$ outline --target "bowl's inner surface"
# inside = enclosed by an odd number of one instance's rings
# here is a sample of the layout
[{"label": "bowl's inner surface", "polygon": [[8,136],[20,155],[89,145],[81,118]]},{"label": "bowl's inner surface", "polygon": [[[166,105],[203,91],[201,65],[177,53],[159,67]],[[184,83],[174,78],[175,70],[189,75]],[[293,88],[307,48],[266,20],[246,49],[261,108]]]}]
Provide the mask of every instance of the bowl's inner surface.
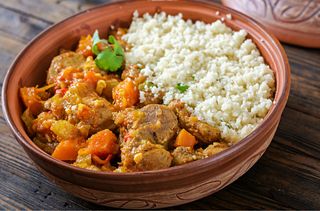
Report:
[{"label": "bowl's inner surface", "polygon": [[[19,98],[19,88],[23,86],[32,86],[44,84],[47,70],[53,57],[58,54],[59,49],[74,49],[81,35],[85,35],[94,32],[97,28],[100,33],[106,35],[108,30],[111,25],[119,26],[129,26],[134,11],[138,9],[139,15],[147,12],[152,13],[162,11],[174,15],[182,12],[184,19],[200,20],[209,23],[223,17],[226,24],[234,30],[244,29],[249,33],[249,37],[253,40],[260,50],[267,64],[275,71],[276,83],[276,87],[275,102],[277,103],[283,96],[288,78],[285,61],[283,54],[279,48],[279,44],[258,25],[244,16],[223,7],[212,4],[208,4],[200,2],[193,2],[183,1],[178,3],[174,2],[149,1],[145,2],[133,1],[103,6],[80,14],[70,18],[56,25],[43,33],[32,42],[20,55],[11,68],[7,81],[4,99],[6,100],[6,108],[9,121],[11,121],[11,126],[16,128],[16,135],[21,136],[24,142],[26,141],[39,150],[33,143],[24,129],[23,123],[20,117],[22,113],[23,106]],[[265,118],[269,117],[276,107],[274,104]],[[230,21],[224,17],[228,13],[233,14]],[[46,159],[52,159],[49,155]]]}]

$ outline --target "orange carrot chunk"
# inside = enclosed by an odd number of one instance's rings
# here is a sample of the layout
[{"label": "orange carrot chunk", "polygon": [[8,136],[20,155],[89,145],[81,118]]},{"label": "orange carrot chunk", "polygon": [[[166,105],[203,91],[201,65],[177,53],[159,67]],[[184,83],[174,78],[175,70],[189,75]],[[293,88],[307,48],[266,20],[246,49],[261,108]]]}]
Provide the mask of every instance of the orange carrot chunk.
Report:
[{"label": "orange carrot chunk", "polygon": [[53,157],[57,159],[65,161],[72,161],[76,160],[79,148],[78,141],[74,140],[64,140],[59,143],[52,154],[52,158]]},{"label": "orange carrot chunk", "polygon": [[20,88],[20,95],[25,106],[29,109],[32,114],[36,116],[37,115],[43,111],[43,107],[44,101],[48,99],[50,97],[50,93],[46,91],[56,86],[54,84],[50,84],[40,88],[36,87],[26,87]]},{"label": "orange carrot chunk", "polygon": [[139,98],[139,92],[137,87],[133,81],[130,79],[128,78],[118,84],[117,86],[113,88],[112,95],[114,100],[114,104],[116,108],[120,109],[124,109],[130,107],[134,105],[138,102]]},{"label": "orange carrot chunk", "polygon": [[192,149],[197,142],[195,136],[194,136],[184,129],[182,129],[179,133],[174,144],[175,147],[182,146],[187,147],[191,147]]},{"label": "orange carrot chunk", "polygon": [[33,115],[37,115],[42,112],[43,106],[43,102],[42,102],[40,97],[37,92],[37,88],[35,87],[26,88],[28,87],[22,87],[24,88],[20,88],[20,94],[22,98],[23,102],[28,109],[29,107],[29,109]]},{"label": "orange carrot chunk", "polygon": [[117,137],[113,134],[113,132],[107,129],[104,130],[99,132],[91,136],[88,140],[88,147],[87,147],[90,153],[97,156],[101,158],[106,158],[110,154],[117,154],[119,149],[119,146],[116,141],[117,141]]},{"label": "orange carrot chunk", "polygon": [[91,71],[87,71],[89,72],[86,72],[84,76],[84,80],[91,86],[95,88],[97,83],[99,79],[96,75],[95,72]]}]

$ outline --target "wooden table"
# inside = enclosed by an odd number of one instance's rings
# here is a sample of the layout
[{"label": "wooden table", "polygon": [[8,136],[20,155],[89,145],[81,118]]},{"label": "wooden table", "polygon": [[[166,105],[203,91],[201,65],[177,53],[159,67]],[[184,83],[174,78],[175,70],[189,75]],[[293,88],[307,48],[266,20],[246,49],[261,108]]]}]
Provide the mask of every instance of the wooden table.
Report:
[{"label": "wooden table", "polygon": [[[309,49],[288,45],[284,45],[289,58],[292,74],[292,85],[289,100],[275,137],[265,154],[251,170],[231,185],[215,194],[192,203],[173,208],[176,209],[320,209],[320,49]],[[44,177],[35,167],[15,140],[5,122],[1,108],[0,131],[1,138],[0,145],[0,209],[106,209],[106,208],[84,201],[65,192]],[[9,1],[0,1],[0,72],[1,86],[5,74],[10,64],[21,49],[36,35],[51,25],[77,12],[97,5],[106,1],[99,0],[11,0]]]}]

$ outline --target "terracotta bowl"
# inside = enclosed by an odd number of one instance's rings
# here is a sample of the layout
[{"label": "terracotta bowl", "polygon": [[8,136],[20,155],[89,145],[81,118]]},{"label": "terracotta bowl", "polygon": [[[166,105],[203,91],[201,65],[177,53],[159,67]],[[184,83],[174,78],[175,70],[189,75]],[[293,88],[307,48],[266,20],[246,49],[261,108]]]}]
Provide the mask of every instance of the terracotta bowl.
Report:
[{"label": "terracotta bowl", "polygon": [[[179,1],[138,1],[121,2],[105,5],[79,13],[59,23],[48,29],[35,38],[19,55],[10,68],[5,79],[2,92],[3,111],[9,125],[15,137],[42,173],[69,193],[89,201],[106,206],[125,208],[156,208],[167,207],[187,203],[209,195],[220,190],[241,176],[262,156],[272,139],[279,123],[281,115],[287,101],[290,84],[290,70],[286,54],[276,38],[265,31],[264,27],[248,17],[226,7],[207,2]],[[27,135],[20,117],[23,111],[23,107],[18,95],[18,88],[24,86],[31,86],[44,83],[47,70],[52,59],[61,48],[70,49],[74,48],[81,35],[92,33],[96,29],[105,34],[110,24],[129,26],[132,14],[136,9],[141,13],[164,11],[170,14],[183,13],[184,17],[194,20],[200,20],[210,23],[229,14],[233,15],[231,20],[225,19],[226,24],[235,30],[244,29],[249,33],[249,37],[257,44],[266,61],[275,72],[276,80],[276,90],[274,103],[261,125],[248,136],[232,147],[212,157],[187,164],[162,170],[122,174],[118,173],[111,173],[95,172],[75,167],[53,158],[38,148]]]}]

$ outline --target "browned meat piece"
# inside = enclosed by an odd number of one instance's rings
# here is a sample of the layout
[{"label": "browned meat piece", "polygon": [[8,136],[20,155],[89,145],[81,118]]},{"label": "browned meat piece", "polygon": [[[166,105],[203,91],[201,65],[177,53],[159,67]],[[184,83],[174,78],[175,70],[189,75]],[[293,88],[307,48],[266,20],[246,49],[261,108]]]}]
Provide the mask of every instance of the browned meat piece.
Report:
[{"label": "browned meat piece", "polygon": [[44,137],[42,135],[38,135],[38,133],[35,138],[33,140],[34,143],[41,149],[47,153],[51,155],[55,149],[59,142],[55,141],[51,142],[47,142],[49,141]]},{"label": "browned meat piece", "polygon": [[166,168],[170,167],[172,159],[171,155],[170,154],[167,150],[160,148],[156,148],[145,152],[139,153],[134,156],[134,160],[137,164],[137,168],[143,170],[143,171],[150,170],[154,170]]},{"label": "browned meat piece", "polygon": [[44,107],[44,108],[51,111],[54,116],[58,119],[64,119],[65,115],[65,113],[63,103],[63,99],[61,95],[59,94],[55,94],[55,95],[46,101],[45,100]]},{"label": "browned meat piece", "polygon": [[173,165],[180,165],[196,160],[205,158],[205,155],[201,152],[203,151],[201,147],[197,150],[195,150],[190,147],[178,146],[180,147],[175,148],[173,152],[172,151],[173,161]]},{"label": "browned meat piece", "polygon": [[145,117],[140,119],[137,123],[139,127],[150,131],[153,135],[156,142],[157,143],[162,145],[166,147],[168,146],[168,142],[177,134],[179,128],[178,125],[178,121],[176,116],[167,106],[155,104],[150,104],[140,109],[140,111],[144,113]]},{"label": "browned meat piece", "polygon": [[160,169],[170,167],[172,159],[170,153],[166,150],[169,144],[169,142],[173,140],[179,130],[177,117],[175,116],[174,112],[164,105],[151,104],[139,109],[127,109],[117,114],[115,118],[115,122],[120,128],[121,158],[121,163],[120,167],[126,171],[151,170]]},{"label": "browned meat piece", "polygon": [[68,67],[71,68],[79,69],[84,63],[85,62],[85,58],[83,55],[73,52],[65,52],[53,58],[53,59],[49,68],[47,76],[47,84],[51,84],[56,82],[58,76],[61,71]]},{"label": "browned meat piece", "polygon": [[[128,108],[127,108],[118,112],[113,113],[113,118],[116,125],[124,129],[126,129],[131,128],[133,123],[136,119],[140,117],[135,117],[133,112],[139,110],[137,110],[132,107]],[[139,114],[138,112],[137,114]]]},{"label": "browned meat piece", "polygon": [[[109,129],[111,130],[115,128],[115,125],[112,118],[112,106],[105,98],[98,96],[98,94],[85,83],[75,83],[70,86],[68,90],[63,97],[63,101],[62,101],[65,111],[67,120],[71,123],[81,125],[82,129],[86,124],[89,129],[89,134],[93,134],[97,132],[105,129]],[[85,134],[85,132],[82,133]]]},{"label": "browned meat piece", "polygon": [[[146,139],[158,144],[160,144],[167,148],[169,141],[172,140],[179,130],[177,118],[173,111],[168,108],[167,106],[155,104],[151,104],[137,110],[127,110],[123,113],[118,114],[116,120],[116,124],[121,124],[128,130],[132,136],[137,137],[140,139]],[[135,131],[133,135],[129,130],[133,130]]]},{"label": "browned meat piece", "polygon": [[168,151],[164,149],[162,145],[151,143],[149,140],[135,138],[122,143],[121,152],[121,163],[120,168],[124,169],[124,171],[130,172],[137,171],[154,170],[166,168],[170,167],[172,161],[172,157]]},{"label": "browned meat piece", "polygon": [[222,142],[221,143],[215,142],[214,143],[210,145],[205,149],[200,148],[196,150],[195,150],[190,147],[186,147],[180,146],[174,149],[172,153],[173,159],[173,165],[179,165],[187,163],[192,161],[201,159],[212,156],[228,148],[228,145]]},{"label": "browned meat piece", "polygon": [[169,107],[174,110],[179,120],[179,124],[180,124],[182,128],[184,128],[192,134],[201,142],[205,144],[210,144],[214,142],[220,141],[220,131],[216,128],[204,122],[197,119],[197,117],[191,115],[191,113],[185,108],[184,103],[183,103],[179,101],[175,101],[171,103],[170,103]]},{"label": "browned meat piece", "polygon": [[220,152],[228,148],[228,145],[224,143],[218,143],[216,142],[212,144],[207,147],[203,152],[204,155],[207,156],[211,156]]}]

